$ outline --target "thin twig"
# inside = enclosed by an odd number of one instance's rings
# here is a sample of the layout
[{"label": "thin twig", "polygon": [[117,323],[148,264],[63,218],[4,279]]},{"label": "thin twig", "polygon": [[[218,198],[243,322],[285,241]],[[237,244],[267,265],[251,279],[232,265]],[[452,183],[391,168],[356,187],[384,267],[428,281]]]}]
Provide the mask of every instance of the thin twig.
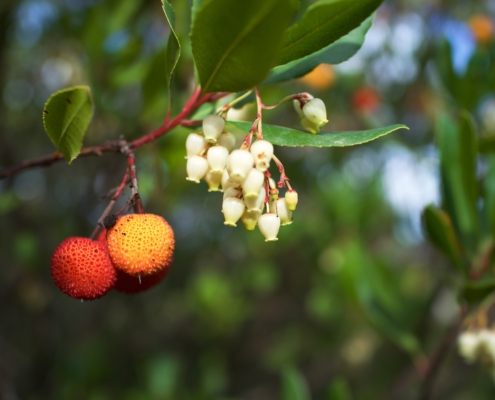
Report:
[{"label": "thin twig", "polygon": [[[215,101],[229,94],[225,92],[213,93],[207,94],[200,98],[201,92],[198,87],[193,93],[181,112],[172,120],[166,119],[160,127],[149,133],[129,143],[130,149],[136,149],[145,145],[159,138],[174,128],[181,124],[184,119],[204,103]],[[25,161],[13,166],[0,171],[0,180],[6,178],[24,170],[37,167],[46,167],[64,159],[63,155],[59,152],[55,152],[32,160]],[[119,153],[121,150],[121,140],[116,140],[103,145],[86,147],[79,153],[78,158],[89,156],[100,156],[104,153],[110,152]]]},{"label": "thin twig", "polygon": [[457,318],[447,331],[439,343],[436,349],[432,355],[422,383],[418,400],[428,400],[432,398],[432,390],[442,363],[443,363],[456,339],[458,331],[462,324],[462,315]]}]

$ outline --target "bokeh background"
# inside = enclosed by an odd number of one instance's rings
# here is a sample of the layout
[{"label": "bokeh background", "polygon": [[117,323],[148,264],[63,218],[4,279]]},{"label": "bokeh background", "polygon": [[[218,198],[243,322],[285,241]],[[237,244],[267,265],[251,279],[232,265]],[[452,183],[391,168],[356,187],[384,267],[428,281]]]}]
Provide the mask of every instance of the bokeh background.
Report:
[{"label": "bokeh background", "polygon": [[[52,250],[67,236],[89,236],[107,202],[101,197],[118,184],[125,169],[125,157],[112,154],[25,171],[0,182],[0,400],[45,399],[201,400],[206,399],[286,400],[417,399],[423,387],[417,371],[460,311],[448,275],[452,267],[423,237],[420,214],[427,204],[440,202],[438,155],[432,131],[436,114],[452,105],[452,95],[440,77],[442,65],[449,64],[458,79],[469,74],[472,61],[482,52],[494,54],[495,1],[386,1],[380,8],[362,49],[352,59],[338,66],[323,65],[301,80],[260,89],[265,103],[270,104],[290,93],[306,91],[325,100],[330,120],[324,131],[359,130],[402,122],[410,127],[368,144],[343,149],[275,148],[300,198],[293,225],[282,228],[277,243],[265,243],[260,233],[224,227],[220,193],[207,193],[206,184],[195,185],[185,180],[185,127],[136,152],[140,188],[146,211],[164,216],[174,228],[177,244],[174,263],[166,280],[151,291],[133,296],[112,292],[98,301],[80,303],[62,294],[51,281],[49,266]],[[159,126],[168,107],[162,66],[168,31],[159,0],[1,0],[0,11],[0,168],[54,151],[43,129],[41,116],[44,103],[52,92],[75,84],[90,84],[97,111],[84,142],[89,146],[120,137],[135,138]],[[433,399],[494,399],[495,387],[489,374],[464,362],[451,348],[428,395]],[[457,97],[473,115],[485,136],[495,131],[495,99],[491,64],[484,61],[466,81],[468,90]],[[188,36],[190,2],[173,0],[183,51],[174,85],[177,111],[194,88],[194,72]],[[298,118],[290,104],[264,114],[265,122],[298,128]],[[254,119],[254,109],[249,106],[229,115],[234,119]]]}]

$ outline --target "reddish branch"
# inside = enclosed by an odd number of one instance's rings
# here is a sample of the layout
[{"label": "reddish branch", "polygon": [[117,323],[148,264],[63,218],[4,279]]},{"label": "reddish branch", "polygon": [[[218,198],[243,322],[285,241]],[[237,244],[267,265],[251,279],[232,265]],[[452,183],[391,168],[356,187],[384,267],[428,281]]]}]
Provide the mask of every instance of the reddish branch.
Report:
[{"label": "reddish branch", "polygon": [[[182,124],[186,125],[185,118],[204,103],[216,101],[228,94],[226,92],[212,93],[201,96],[201,91],[198,87],[193,93],[179,114],[173,119],[166,118],[163,124],[155,130],[127,144],[131,150],[136,149],[156,140],[177,126]],[[65,157],[59,152],[54,153],[31,160],[23,162],[19,164],[0,171],[0,180],[8,177],[18,172],[28,169],[38,167],[45,167],[61,160]],[[122,151],[122,142],[117,140],[106,144],[98,146],[85,147],[79,154],[78,157],[93,156],[100,156],[104,153],[111,152],[117,153]]]}]

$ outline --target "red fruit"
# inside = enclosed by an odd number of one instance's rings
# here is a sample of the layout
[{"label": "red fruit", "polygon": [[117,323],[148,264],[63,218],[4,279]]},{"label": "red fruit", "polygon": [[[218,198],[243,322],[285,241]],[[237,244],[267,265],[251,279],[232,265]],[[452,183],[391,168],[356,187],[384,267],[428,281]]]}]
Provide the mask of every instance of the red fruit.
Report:
[{"label": "red fruit", "polygon": [[141,278],[126,273],[120,270],[117,270],[117,280],[115,284],[115,290],[125,293],[129,294],[133,294],[148,290],[156,285],[162,281],[169,271],[168,267],[150,275],[142,275]]},{"label": "red fruit", "polygon": [[116,271],[110,260],[106,244],[102,242],[94,241],[90,239],[81,237],[69,237],[62,242],[55,250],[51,259],[51,274],[55,284],[62,292],[75,299],[90,300],[96,299],[103,296],[114,286],[116,279]]},{"label": "red fruit", "polygon": [[380,97],[377,91],[372,88],[368,87],[363,87],[355,91],[353,95],[353,103],[355,108],[359,111],[365,113],[372,113],[377,110],[380,105],[381,101]]},{"label": "red fruit", "polygon": [[98,235],[96,239],[96,241],[101,242],[107,243],[107,237],[106,239],[107,234],[107,230],[104,228],[103,228]]}]

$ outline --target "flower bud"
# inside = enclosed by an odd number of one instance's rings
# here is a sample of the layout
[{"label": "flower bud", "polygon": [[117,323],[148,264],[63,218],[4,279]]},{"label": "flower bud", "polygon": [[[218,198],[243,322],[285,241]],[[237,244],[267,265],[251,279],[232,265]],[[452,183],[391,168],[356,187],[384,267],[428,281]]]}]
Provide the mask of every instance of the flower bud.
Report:
[{"label": "flower bud", "polygon": [[258,221],[258,225],[261,232],[265,238],[265,242],[273,241],[278,241],[277,235],[280,228],[280,218],[276,215],[272,213],[267,213],[260,216]]},{"label": "flower bud", "polygon": [[212,173],[219,173],[221,176],[225,168],[227,160],[229,153],[225,147],[221,146],[213,146],[208,150],[207,155],[207,160],[210,167]]},{"label": "flower bud", "polygon": [[236,187],[240,185],[239,184],[235,182],[231,181],[228,173],[226,169],[223,171],[221,183],[222,183],[222,190],[225,192],[228,188],[232,187]]},{"label": "flower bud", "polygon": [[302,117],[300,123],[301,121],[301,126],[307,131],[310,133],[314,134],[318,134],[319,132],[319,126],[315,124],[305,117]]},{"label": "flower bud", "polygon": [[266,191],[264,187],[261,187],[257,198],[244,198],[244,201],[246,205],[247,211],[258,211],[261,213],[263,209],[264,204],[266,195]]},{"label": "flower bud", "polygon": [[198,155],[202,152],[206,145],[206,142],[203,136],[199,134],[195,133],[190,133],[192,134],[189,134],[186,140],[186,158],[196,155]]},{"label": "flower bud", "polygon": [[263,185],[265,176],[264,177],[264,173],[254,168],[252,168],[242,185],[243,193],[245,198],[252,198],[257,199],[260,190]]},{"label": "flower bud", "polygon": [[325,104],[320,98],[315,98],[310,100],[304,105],[302,110],[304,115],[309,121],[313,122],[316,126],[320,127],[324,125],[328,122]]},{"label": "flower bud", "polygon": [[270,142],[263,140],[258,140],[252,144],[250,151],[253,156],[255,165],[257,169],[263,172],[269,168],[271,157],[272,159],[274,148],[273,150],[273,146]]},{"label": "flower bud", "polygon": [[245,205],[243,200],[233,197],[228,197],[223,200],[222,211],[224,215],[225,220],[224,225],[236,227],[236,222],[240,219],[243,214],[245,209]]},{"label": "flower bud", "polygon": [[187,180],[197,183],[203,178],[206,173],[208,169],[208,163],[206,159],[197,155],[189,157],[187,161],[186,168],[188,176],[186,179]]},{"label": "flower bud", "polygon": [[298,202],[298,193],[294,190],[288,190],[285,195],[285,199],[287,206],[288,210],[293,211],[295,210]]},{"label": "flower bud", "polygon": [[229,174],[230,180],[238,183],[242,184],[253,167],[253,157],[249,151],[245,150],[238,149],[233,151],[229,156],[227,162],[227,170]]},{"label": "flower bud", "polygon": [[245,210],[241,218],[241,220],[248,231],[253,231],[255,228],[257,224],[259,218],[261,214],[261,212],[257,210],[251,211],[249,211]]},{"label": "flower bud", "polygon": [[228,132],[224,132],[218,137],[217,142],[218,144],[228,149],[229,154],[235,147],[236,140],[234,135],[232,133]]},{"label": "flower bud", "polygon": [[242,191],[233,187],[230,187],[226,189],[224,193],[223,198],[225,201],[225,198],[230,197],[237,197],[241,192]]},{"label": "flower bud", "polygon": [[221,117],[215,114],[211,114],[204,118],[202,126],[203,126],[203,131],[206,141],[210,143],[216,143],[218,138],[222,133],[224,129],[225,125],[225,120]]},{"label": "flower bud", "polygon": [[286,203],[285,198],[280,198],[276,200],[276,204],[277,214],[279,216],[280,220],[281,226],[284,226],[292,224],[292,211],[289,210]]},{"label": "flower bud", "polygon": [[209,187],[208,191],[211,192],[221,191],[219,187],[220,185],[222,176],[221,173],[213,172],[210,170],[208,170],[204,178]]}]

